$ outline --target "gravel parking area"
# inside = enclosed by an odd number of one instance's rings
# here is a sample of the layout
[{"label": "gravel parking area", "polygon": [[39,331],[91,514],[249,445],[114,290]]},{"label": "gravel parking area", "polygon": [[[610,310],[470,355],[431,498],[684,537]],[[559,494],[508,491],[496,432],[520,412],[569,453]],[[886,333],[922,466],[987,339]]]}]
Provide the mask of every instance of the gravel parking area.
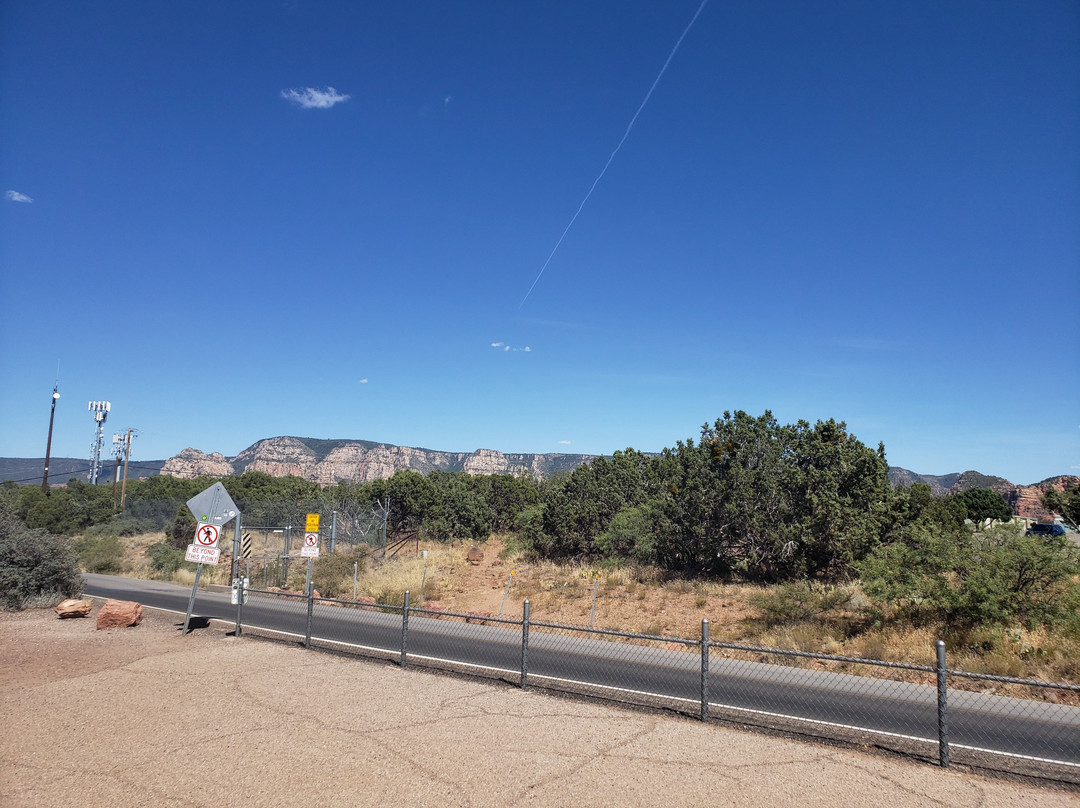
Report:
[{"label": "gravel parking area", "polygon": [[1078,793],[983,777],[914,761],[704,725],[690,720],[553,697],[500,685],[304,650],[295,646],[227,635],[227,627],[215,625],[181,638],[178,615],[149,611],[140,627],[96,631],[93,618],[58,620],[50,610],[0,614],[0,714],[5,730],[0,741],[0,806],[229,806],[335,805],[486,806],[547,805],[780,806],[1078,806]]}]

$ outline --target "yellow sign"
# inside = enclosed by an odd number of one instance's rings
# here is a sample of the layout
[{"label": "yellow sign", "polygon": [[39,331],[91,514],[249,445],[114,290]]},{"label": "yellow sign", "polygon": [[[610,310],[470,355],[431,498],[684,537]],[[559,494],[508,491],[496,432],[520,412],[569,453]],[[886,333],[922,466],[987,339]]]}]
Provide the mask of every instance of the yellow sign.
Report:
[{"label": "yellow sign", "polygon": [[319,528],[320,514],[309,514],[306,515],[306,523],[305,532],[310,533],[315,533],[319,532]]}]

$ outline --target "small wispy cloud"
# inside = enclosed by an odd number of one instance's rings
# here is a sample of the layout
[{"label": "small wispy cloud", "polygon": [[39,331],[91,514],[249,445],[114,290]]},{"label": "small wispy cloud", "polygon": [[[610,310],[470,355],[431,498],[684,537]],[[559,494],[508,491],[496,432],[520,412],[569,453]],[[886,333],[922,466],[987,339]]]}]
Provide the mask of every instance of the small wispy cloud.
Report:
[{"label": "small wispy cloud", "polygon": [[558,444],[563,445],[570,445],[572,441],[568,440],[560,440],[559,439]]},{"label": "small wispy cloud", "polygon": [[310,87],[281,90],[281,96],[287,100],[292,102],[305,109],[328,109],[349,99],[351,95],[339,93],[334,87],[327,87],[322,90]]},{"label": "small wispy cloud", "polygon": [[363,378],[359,380],[360,385],[361,384],[366,384],[368,383],[368,379],[367,378]]},{"label": "small wispy cloud", "polygon": [[14,190],[8,190],[6,193],[6,198],[11,201],[21,203],[33,203],[33,198]]},{"label": "small wispy cloud", "polygon": [[494,342],[489,344],[492,348],[506,352],[531,352],[531,346],[515,347],[502,342]]}]

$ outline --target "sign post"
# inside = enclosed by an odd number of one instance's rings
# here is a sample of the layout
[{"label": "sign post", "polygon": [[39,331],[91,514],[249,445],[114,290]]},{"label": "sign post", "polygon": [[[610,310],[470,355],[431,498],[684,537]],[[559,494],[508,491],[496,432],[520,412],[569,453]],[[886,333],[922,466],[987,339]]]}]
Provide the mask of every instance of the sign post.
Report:
[{"label": "sign post", "polygon": [[312,570],[313,560],[319,557],[318,535],[319,523],[319,514],[310,514],[306,514],[304,544],[300,556],[308,558],[307,565],[305,591],[307,598],[307,614],[305,640],[305,647],[310,647],[311,625],[313,606]]},{"label": "sign post", "polygon": [[239,510],[220,481],[208,488],[185,503],[197,523],[194,542],[187,548],[184,559],[198,564],[188,605],[182,634],[186,635],[190,630],[190,620],[204,563],[217,564],[220,556],[219,540],[222,526],[233,519],[237,519],[237,533],[239,529]]}]

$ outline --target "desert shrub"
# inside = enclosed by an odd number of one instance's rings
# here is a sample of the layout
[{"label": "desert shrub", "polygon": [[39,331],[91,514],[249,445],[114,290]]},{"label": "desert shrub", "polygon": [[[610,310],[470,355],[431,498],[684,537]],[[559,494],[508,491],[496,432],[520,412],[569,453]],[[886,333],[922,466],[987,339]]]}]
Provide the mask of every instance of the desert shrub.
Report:
[{"label": "desert shrub", "polygon": [[750,597],[751,604],[760,610],[763,620],[767,626],[791,625],[818,618],[848,605],[852,598],[852,592],[841,588],[826,587],[805,582],[774,586]]},{"label": "desert shrub", "polygon": [[54,592],[57,597],[75,597],[81,594],[83,583],[78,573],[76,555],[70,539],[43,531],[29,529],[13,515],[8,508],[0,506],[0,601],[5,609],[21,609],[30,601],[45,602]]},{"label": "desert shrub", "polygon": [[194,569],[195,565],[184,561],[185,552],[166,542],[159,542],[147,547],[146,554],[150,561],[150,565],[155,574],[165,577],[170,577],[184,565]]},{"label": "desert shrub", "polygon": [[1079,631],[1077,611],[1080,606],[1080,585],[1075,581],[1080,569],[1080,551],[1063,537],[1025,536],[1018,525],[1002,525],[981,533],[948,531],[934,525],[916,524],[899,540],[877,548],[860,567],[866,594],[879,603],[896,606],[910,619],[918,621],[937,620],[965,630],[980,626],[999,626],[1018,623],[1032,629],[1037,626],[1060,626],[1071,632]]},{"label": "desert shrub", "polygon": [[314,587],[323,597],[339,599],[352,596],[354,563],[359,574],[365,571],[371,550],[365,545],[357,545],[351,552],[336,552],[321,556],[314,562],[312,570],[312,580]]},{"label": "desert shrub", "polygon": [[182,550],[195,541],[196,522],[186,507],[182,506],[178,510],[172,523],[166,530],[167,540],[172,546]]},{"label": "desert shrub", "polygon": [[83,533],[84,537],[98,537],[105,536],[128,537],[155,531],[156,527],[152,520],[124,515],[115,518],[107,522],[91,526]]},{"label": "desert shrub", "polygon": [[84,536],[76,541],[75,546],[78,553],[79,563],[85,571],[93,573],[116,574],[123,570],[123,549],[118,537],[111,535],[102,536]]}]

